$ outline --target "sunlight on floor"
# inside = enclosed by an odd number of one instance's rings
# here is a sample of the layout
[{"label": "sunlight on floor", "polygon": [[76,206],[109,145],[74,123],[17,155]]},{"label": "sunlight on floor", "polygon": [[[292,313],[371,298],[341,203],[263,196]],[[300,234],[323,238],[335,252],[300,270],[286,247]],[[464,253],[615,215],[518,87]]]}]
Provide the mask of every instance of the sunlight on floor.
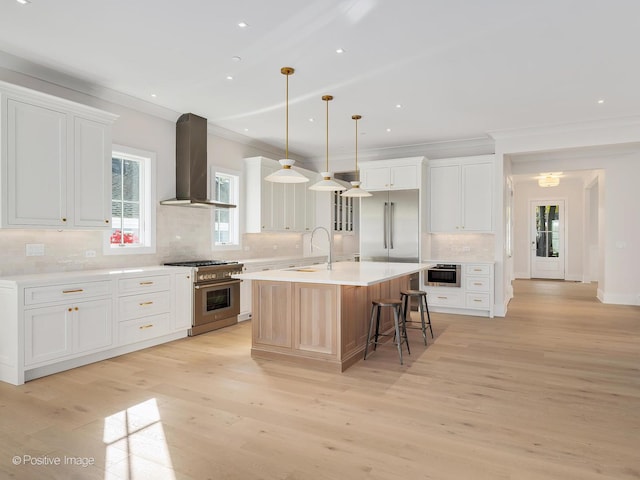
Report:
[{"label": "sunlight on floor", "polygon": [[105,418],[103,440],[106,446],[105,461],[105,480],[130,480],[154,478],[166,480],[175,480],[175,475],[156,400],[152,398]]}]

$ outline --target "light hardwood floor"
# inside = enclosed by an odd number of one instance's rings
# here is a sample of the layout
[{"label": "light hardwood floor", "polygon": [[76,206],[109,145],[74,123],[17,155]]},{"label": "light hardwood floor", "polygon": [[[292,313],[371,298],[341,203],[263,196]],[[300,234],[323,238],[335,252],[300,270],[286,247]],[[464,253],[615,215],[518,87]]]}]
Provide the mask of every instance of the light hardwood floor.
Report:
[{"label": "light hardwood floor", "polygon": [[[410,331],[412,353],[400,367],[394,347],[383,347],[342,374],[317,371],[275,361],[257,361],[250,358],[250,325],[246,323],[39,379],[18,387],[0,383],[0,478],[37,479],[452,479],[547,479],[580,480],[640,478],[640,307],[601,305],[595,298],[594,285],[547,281],[517,281],[507,317],[493,319],[432,314],[436,339],[424,348],[419,330]],[[96,465],[12,465],[14,455],[22,462],[68,461],[64,456],[93,459]]]}]

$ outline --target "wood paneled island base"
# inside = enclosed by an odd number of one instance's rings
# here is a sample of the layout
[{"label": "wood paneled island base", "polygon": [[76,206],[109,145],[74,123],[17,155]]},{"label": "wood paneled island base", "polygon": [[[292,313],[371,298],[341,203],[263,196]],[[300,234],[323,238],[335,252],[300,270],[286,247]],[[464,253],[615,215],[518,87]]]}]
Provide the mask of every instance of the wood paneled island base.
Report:
[{"label": "wood paneled island base", "polygon": [[[254,280],[252,303],[252,357],[259,358],[288,360],[300,364],[341,372],[363,358],[370,318],[371,300],[378,298],[400,298],[400,291],[409,287],[409,275],[365,286],[265,280]],[[393,329],[393,318],[385,311],[381,319],[381,332]]]}]

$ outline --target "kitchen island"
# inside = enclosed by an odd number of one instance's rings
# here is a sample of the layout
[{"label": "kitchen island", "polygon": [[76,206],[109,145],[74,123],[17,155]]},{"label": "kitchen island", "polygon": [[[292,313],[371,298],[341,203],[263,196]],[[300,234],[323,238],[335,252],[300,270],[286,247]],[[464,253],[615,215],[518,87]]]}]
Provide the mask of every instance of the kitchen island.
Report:
[{"label": "kitchen island", "polygon": [[[371,300],[378,298],[400,298],[400,291],[409,288],[409,276],[426,268],[429,264],[417,263],[350,262],[336,262],[329,271],[325,264],[281,270],[264,271],[234,275],[234,278],[253,281],[252,296],[252,356],[256,358],[279,359],[294,361],[303,365],[313,365],[336,371],[343,371],[363,357],[370,317]],[[385,311],[381,319],[381,331],[391,330],[393,324],[391,315]]]}]

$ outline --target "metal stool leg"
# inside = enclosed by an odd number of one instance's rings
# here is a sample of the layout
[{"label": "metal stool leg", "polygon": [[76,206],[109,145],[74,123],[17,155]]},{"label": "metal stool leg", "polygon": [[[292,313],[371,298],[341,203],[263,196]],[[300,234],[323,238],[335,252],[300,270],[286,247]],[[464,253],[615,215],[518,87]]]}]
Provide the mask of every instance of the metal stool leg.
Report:
[{"label": "metal stool leg", "polygon": [[374,305],[372,305],[371,313],[369,330],[365,347],[364,358],[366,361],[369,346],[373,332],[374,318],[374,314],[377,307]]},{"label": "metal stool leg", "polygon": [[400,322],[399,317],[399,308],[395,306],[393,310],[394,312],[394,318],[395,336],[397,340],[397,347],[399,355],[400,362],[401,366],[403,364],[402,349],[402,338],[400,334],[399,323]]},{"label": "metal stool leg", "polygon": [[[403,340],[407,347],[408,354],[410,355],[410,350],[406,326],[406,322],[402,316],[399,317],[402,322],[402,330],[401,332],[403,336]],[[399,315],[401,315],[402,312],[400,310]]]},{"label": "metal stool leg", "polygon": [[427,297],[428,296],[424,295],[424,303],[427,315],[428,320],[428,324],[429,328],[432,338],[434,338],[430,316],[429,310],[428,307]]},{"label": "metal stool leg", "polygon": [[425,322],[424,311],[423,300],[424,296],[420,295],[418,298],[418,304],[420,313],[421,323],[421,329],[423,337],[424,344],[426,347],[427,343],[426,328]]}]

